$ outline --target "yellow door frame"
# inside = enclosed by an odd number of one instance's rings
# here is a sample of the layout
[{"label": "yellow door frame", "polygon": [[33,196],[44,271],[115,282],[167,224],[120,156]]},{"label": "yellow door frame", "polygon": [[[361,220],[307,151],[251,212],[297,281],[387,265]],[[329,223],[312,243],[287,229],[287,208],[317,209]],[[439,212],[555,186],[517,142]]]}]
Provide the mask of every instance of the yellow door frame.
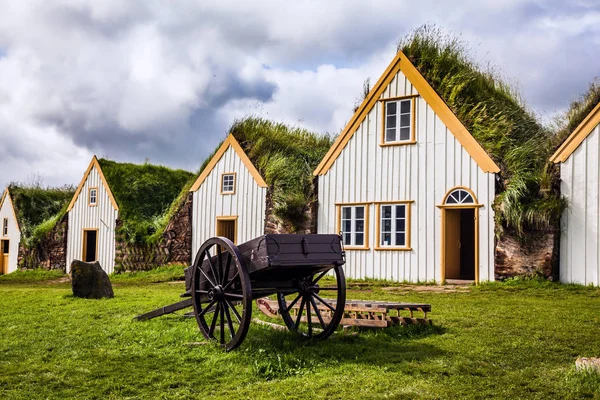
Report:
[{"label": "yellow door frame", "polygon": [[[483,204],[479,204],[475,194],[468,188],[460,186],[449,190],[444,197],[443,204],[437,205],[437,206],[441,211],[441,263],[440,283],[445,282],[446,268],[446,216],[447,218],[446,210],[474,209],[474,225],[475,271],[475,283],[479,285],[479,271],[480,267],[479,262],[479,208],[483,207]],[[450,193],[451,193],[458,189],[461,189],[466,191],[473,197],[474,203],[462,204],[446,204],[446,201]]]},{"label": "yellow door frame", "polygon": [[93,231],[97,232],[96,233],[96,249],[95,253],[96,256],[94,261],[98,261],[99,256],[98,252],[99,240],[99,229],[97,228],[84,228],[83,231],[83,238],[82,243],[83,241],[82,256],[82,261],[84,261],[85,262],[87,254],[87,236],[86,232]]},{"label": "yellow door frame", "polygon": [[238,244],[238,216],[217,216],[216,219],[216,236],[222,236],[222,232],[220,230],[220,226],[219,222],[232,221],[234,221],[234,241],[233,239],[234,244]]}]

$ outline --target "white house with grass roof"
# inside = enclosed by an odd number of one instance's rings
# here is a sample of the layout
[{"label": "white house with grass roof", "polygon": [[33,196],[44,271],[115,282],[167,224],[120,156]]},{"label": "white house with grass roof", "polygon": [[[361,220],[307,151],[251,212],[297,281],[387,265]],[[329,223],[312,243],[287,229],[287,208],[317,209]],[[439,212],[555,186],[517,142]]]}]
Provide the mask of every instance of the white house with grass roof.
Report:
[{"label": "white house with grass roof", "polygon": [[564,282],[600,286],[600,235],[599,231],[600,221],[600,177],[599,173],[600,165],[600,104],[598,104],[582,121],[551,157],[551,161],[560,165],[561,193],[566,199],[568,204],[561,217],[560,262],[560,281]]},{"label": "white house with grass roof", "polygon": [[81,260],[87,262],[99,261],[103,269],[108,273],[112,273],[114,269],[115,251],[115,235],[116,223],[119,213],[119,208],[117,204],[96,156],[94,155],[67,209],[68,213],[67,253],[66,272],[70,273],[70,265],[73,260]]},{"label": "white house with grass roof", "polygon": [[0,201],[0,275],[15,272],[18,268],[18,256],[19,244],[21,237],[20,229],[14,206],[8,187],[4,192]]},{"label": "white house with grass roof", "polygon": [[355,113],[314,172],[318,180],[318,233],[342,233],[346,252],[346,276],[353,278],[372,278],[414,282],[465,280],[478,282],[494,280],[494,213],[492,206],[495,196],[495,175],[500,169],[406,56],[400,50]]},{"label": "white house with grass roof", "polygon": [[219,236],[227,237],[236,244],[243,243],[264,234],[267,191],[267,185],[265,181],[232,134],[229,134],[200,174],[190,190],[193,194],[192,233],[192,252],[193,258],[203,242],[210,237]]}]

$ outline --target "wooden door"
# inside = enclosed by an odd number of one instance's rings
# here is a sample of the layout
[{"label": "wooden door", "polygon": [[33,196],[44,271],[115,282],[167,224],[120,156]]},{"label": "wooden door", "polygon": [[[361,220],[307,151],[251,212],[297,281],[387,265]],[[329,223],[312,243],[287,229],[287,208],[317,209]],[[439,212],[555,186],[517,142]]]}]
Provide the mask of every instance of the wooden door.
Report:
[{"label": "wooden door", "polygon": [[0,274],[4,274],[8,273],[9,263],[9,240],[1,240],[0,245]]},{"label": "wooden door", "polygon": [[237,219],[229,218],[225,219],[217,219],[217,230],[216,234],[219,236],[225,237],[232,241],[236,245],[237,234],[236,236],[237,226]]},{"label": "wooden door", "polygon": [[460,279],[461,261],[461,210],[445,209],[445,216],[445,279]]}]

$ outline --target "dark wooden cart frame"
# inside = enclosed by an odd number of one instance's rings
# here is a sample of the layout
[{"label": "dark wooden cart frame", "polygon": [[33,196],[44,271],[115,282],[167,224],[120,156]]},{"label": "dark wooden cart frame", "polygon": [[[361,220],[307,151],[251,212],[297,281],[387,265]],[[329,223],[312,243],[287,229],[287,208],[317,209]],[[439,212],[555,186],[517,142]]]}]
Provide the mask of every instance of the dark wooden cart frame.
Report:
[{"label": "dark wooden cart frame", "polygon": [[[251,319],[252,301],[271,295],[276,295],[280,314],[289,330],[296,332],[307,338],[322,339],[331,335],[338,326],[343,316],[346,297],[345,279],[342,267],[346,262],[340,235],[306,235],[265,235],[237,246],[225,237],[209,238],[200,248],[192,266],[186,269],[186,295],[191,297],[187,299],[138,316],[137,320],[145,320],[193,306],[195,318],[202,333],[207,339],[217,341],[228,350],[232,350],[242,343],[248,331]],[[320,286],[321,279],[331,272],[335,279],[335,286]],[[324,299],[321,295],[322,290],[335,294],[335,302]],[[325,319],[322,312],[324,308],[328,311]]]}]

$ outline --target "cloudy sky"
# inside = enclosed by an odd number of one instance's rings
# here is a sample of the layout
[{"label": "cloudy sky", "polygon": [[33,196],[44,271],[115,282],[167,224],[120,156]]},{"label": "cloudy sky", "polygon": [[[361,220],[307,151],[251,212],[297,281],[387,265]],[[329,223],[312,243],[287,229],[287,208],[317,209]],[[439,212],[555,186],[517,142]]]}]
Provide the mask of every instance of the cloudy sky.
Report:
[{"label": "cloudy sky", "polygon": [[100,0],[94,1],[0,0],[0,187],[11,181],[30,182],[37,179],[48,185],[77,184],[93,154],[122,161],[158,163],[195,170],[224,135],[234,119],[253,114],[323,132],[338,133],[350,117],[366,77],[375,82],[394,56],[397,40],[422,24],[433,24],[463,36],[483,63],[490,63],[521,91],[525,100],[545,121],[564,108],[600,73],[600,8],[596,0],[552,1],[489,0],[458,1],[374,1],[354,0],[330,1],[216,1]]}]

